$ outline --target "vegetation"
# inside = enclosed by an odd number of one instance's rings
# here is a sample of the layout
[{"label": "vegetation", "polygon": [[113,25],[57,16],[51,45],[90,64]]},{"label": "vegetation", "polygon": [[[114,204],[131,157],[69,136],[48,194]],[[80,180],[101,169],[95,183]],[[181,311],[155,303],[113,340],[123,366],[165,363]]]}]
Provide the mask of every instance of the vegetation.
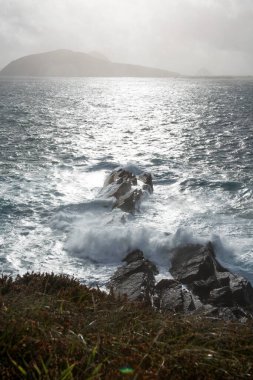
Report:
[{"label": "vegetation", "polygon": [[251,321],[244,324],[220,321],[196,316],[188,316],[168,314],[162,314],[142,305],[129,303],[124,299],[118,299],[112,294],[108,295],[98,289],[91,289],[81,284],[76,280],[63,275],[43,274],[28,274],[14,279],[4,276],[0,279],[0,369],[1,379],[111,379],[248,379],[253,378],[253,325]]}]

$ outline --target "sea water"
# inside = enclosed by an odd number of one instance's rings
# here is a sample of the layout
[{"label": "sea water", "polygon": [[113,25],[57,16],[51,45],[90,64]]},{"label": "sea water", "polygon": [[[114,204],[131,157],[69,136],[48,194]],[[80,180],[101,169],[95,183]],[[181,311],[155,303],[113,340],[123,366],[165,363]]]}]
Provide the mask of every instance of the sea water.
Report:
[{"label": "sea water", "polygon": [[[253,79],[192,79],[79,78],[0,78],[0,269],[2,273],[13,275],[34,271],[62,273],[70,274],[91,285],[104,286],[127,252],[135,248],[143,249],[145,255],[158,265],[161,277],[169,275],[171,249],[181,244],[212,241],[218,258],[229,268],[253,281],[253,106]],[[122,211],[112,208],[113,201],[100,197],[100,190],[107,174],[121,165],[138,174],[146,170],[152,173],[155,193],[143,201],[139,212],[134,215],[126,215],[122,224]]]}]

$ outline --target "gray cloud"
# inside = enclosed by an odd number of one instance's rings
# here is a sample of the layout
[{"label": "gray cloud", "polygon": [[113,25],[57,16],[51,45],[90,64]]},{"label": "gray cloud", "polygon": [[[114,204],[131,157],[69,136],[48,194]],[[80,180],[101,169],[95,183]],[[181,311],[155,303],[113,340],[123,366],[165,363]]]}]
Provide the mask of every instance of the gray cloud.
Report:
[{"label": "gray cloud", "polygon": [[205,67],[215,74],[253,74],[253,0],[247,0],[67,0],[0,0],[0,66],[4,66],[11,60],[27,54],[61,48],[66,48],[82,51],[98,50],[114,60],[160,67],[179,72],[194,74],[200,67]]}]

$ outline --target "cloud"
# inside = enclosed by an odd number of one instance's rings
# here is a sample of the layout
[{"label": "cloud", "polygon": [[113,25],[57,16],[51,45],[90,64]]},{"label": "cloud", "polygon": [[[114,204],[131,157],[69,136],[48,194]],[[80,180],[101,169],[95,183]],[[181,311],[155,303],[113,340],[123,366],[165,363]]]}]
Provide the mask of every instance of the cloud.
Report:
[{"label": "cloud", "polygon": [[186,73],[195,73],[200,67],[205,66],[211,71],[218,74],[253,74],[252,64],[253,60],[253,0],[91,0],[22,0],[0,0],[0,44],[1,52],[0,65],[2,66],[12,59],[27,54],[60,48],[66,48],[83,51],[96,50],[108,55],[112,60],[144,64],[156,66]]}]

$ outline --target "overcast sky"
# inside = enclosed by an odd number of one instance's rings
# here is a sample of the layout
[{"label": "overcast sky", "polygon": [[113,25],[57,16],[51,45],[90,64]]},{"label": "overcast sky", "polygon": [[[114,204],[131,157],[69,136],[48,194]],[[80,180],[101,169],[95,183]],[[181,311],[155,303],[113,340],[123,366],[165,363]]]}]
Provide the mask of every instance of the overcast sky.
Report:
[{"label": "overcast sky", "polygon": [[93,51],[98,51],[104,54],[113,61],[140,64],[163,68],[185,74],[196,74],[200,68],[204,68],[214,75],[246,75],[253,74],[253,0],[0,0],[0,68],[15,58],[29,54],[63,48],[86,52]]}]

